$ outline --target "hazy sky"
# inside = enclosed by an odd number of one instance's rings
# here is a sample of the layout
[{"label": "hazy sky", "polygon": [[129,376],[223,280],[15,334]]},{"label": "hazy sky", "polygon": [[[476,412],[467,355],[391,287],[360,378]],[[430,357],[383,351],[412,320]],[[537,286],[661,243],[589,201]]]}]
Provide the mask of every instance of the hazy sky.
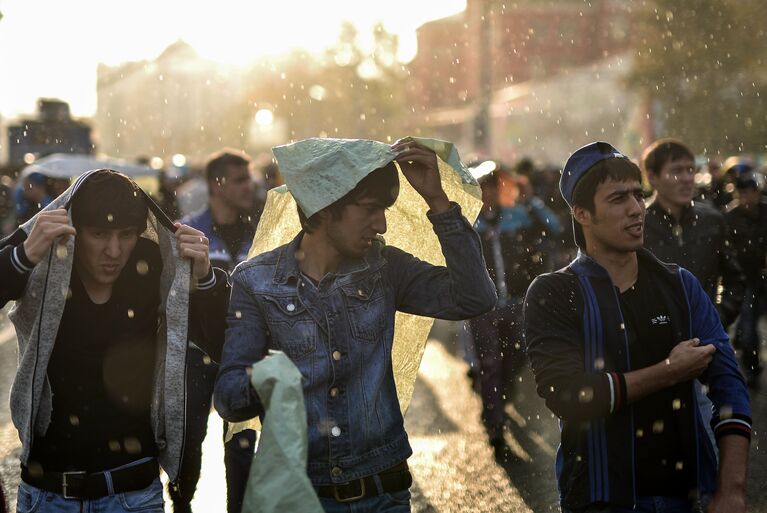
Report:
[{"label": "hazy sky", "polygon": [[366,0],[219,0],[215,2],[188,0],[0,0],[0,112],[4,118],[34,112],[38,96],[56,97],[69,102],[75,116],[89,116],[96,111],[96,67],[99,62],[110,64],[153,58],[174,41],[182,39],[194,46],[202,56],[231,64],[246,64],[258,56],[280,54],[295,46],[319,51],[336,40],[342,19],[351,21],[366,35],[377,20],[383,21],[388,30],[400,35],[401,51],[400,58],[406,61],[412,58],[416,49],[415,28],[426,21],[460,12],[465,8],[465,0],[388,0],[381,2]]}]

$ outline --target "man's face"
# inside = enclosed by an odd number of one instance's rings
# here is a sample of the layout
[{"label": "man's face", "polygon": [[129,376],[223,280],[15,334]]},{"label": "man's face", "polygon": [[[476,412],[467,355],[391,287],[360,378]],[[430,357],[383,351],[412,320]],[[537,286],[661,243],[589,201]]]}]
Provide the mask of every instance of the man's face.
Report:
[{"label": "man's face", "polygon": [[335,249],[346,258],[362,258],[370,247],[378,234],[385,234],[387,227],[385,211],[387,207],[374,198],[364,197],[343,207],[340,219],[332,219],[329,214],[326,230],[327,235]]},{"label": "man's face", "polygon": [[577,221],[581,223],[585,233],[590,233],[586,236],[586,240],[614,252],[635,252],[643,246],[643,228],[645,213],[645,205],[641,185],[638,181],[632,180],[621,182],[608,179],[597,187],[594,198],[594,214],[581,207],[575,207],[574,212]]},{"label": "man's face", "polygon": [[693,199],[695,192],[694,177],[695,169],[693,160],[687,157],[683,157],[678,159],[668,161],[663,165],[658,174],[647,172],[648,181],[657,192],[659,199],[674,206],[681,207],[690,205]]},{"label": "man's face", "polygon": [[218,196],[229,206],[239,211],[247,211],[251,209],[253,205],[254,193],[254,185],[247,164],[240,166],[229,166],[226,175],[220,180],[220,184],[216,186]]},{"label": "man's face", "polygon": [[756,187],[752,187],[738,187],[737,189],[739,204],[748,209],[756,209],[761,199],[762,194],[761,190]]},{"label": "man's face", "polygon": [[139,235],[137,228],[107,229],[83,226],[79,228],[75,241],[75,264],[83,280],[88,280],[103,285],[110,285],[115,282],[126,264],[137,242]]}]

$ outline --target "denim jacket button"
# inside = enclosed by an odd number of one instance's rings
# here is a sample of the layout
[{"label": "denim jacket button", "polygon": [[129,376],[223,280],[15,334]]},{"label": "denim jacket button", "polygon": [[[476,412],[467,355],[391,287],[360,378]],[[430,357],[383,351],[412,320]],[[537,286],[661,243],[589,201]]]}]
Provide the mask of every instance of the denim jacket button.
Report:
[{"label": "denim jacket button", "polygon": [[341,468],[337,467],[333,467],[331,471],[332,476],[336,477],[340,476],[343,472]]},{"label": "denim jacket button", "polygon": [[332,354],[332,356],[335,361],[339,361],[341,358],[341,353],[338,351],[334,351]]},{"label": "denim jacket button", "polygon": [[337,387],[332,387],[329,392],[330,396],[334,398],[338,396],[339,391]]},{"label": "denim jacket button", "polygon": [[286,308],[289,312],[293,312],[295,309],[295,305],[293,303],[289,303],[286,307]]},{"label": "denim jacket button", "polygon": [[358,289],[357,292],[359,296],[364,296],[364,293],[362,289]]},{"label": "denim jacket button", "polygon": [[338,437],[341,435],[341,431],[340,427],[336,426],[334,426],[333,428],[332,426],[331,432],[332,436],[337,437]]}]

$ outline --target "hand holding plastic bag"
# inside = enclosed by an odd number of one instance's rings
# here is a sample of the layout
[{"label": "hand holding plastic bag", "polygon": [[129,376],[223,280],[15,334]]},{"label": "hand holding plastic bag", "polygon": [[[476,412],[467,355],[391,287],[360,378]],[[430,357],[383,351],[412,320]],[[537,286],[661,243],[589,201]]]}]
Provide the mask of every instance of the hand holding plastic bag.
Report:
[{"label": "hand holding plastic bag", "polygon": [[243,513],[274,513],[291,512],[322,513],[323,509],[308,477],[306,469],[308,452],[307,421],[302,389],[302,377],[299,371],[284,353],[275,351],[271,355],[252,366],[251,382],[265,408],[262,431],[255,458],[251,467],[243,505]]}]

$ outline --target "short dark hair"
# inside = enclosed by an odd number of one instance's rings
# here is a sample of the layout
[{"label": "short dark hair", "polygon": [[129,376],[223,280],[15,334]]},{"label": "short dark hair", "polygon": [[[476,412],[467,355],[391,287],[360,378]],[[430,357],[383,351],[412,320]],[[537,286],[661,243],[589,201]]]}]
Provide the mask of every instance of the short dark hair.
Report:
[{"label": "short dark hair", "polygon": [[645,150],[642,161],[642,165],[645,171],[655,175],[659,174],[664,165],[668,162],[684,158],[688,158],[694,161],[695,157],[689,148],[679,141],[671,138],[664,138],[654,142]]},{"label": "short dark hair", "polygon": [[148,208],[144,194],[130,178],[123,174],[112,170],[103,169],[95,172],[84,181],[75,192],[71,204],[73,225],[77,229],[84,226],[108,229],[118,229],[135,227],[139,234],[146,230]]},{"label": "short dark hair", "polygon": [[[399,177],[397,167],[393,161],[388,164],[371,172],[364,178],[348,193],[330,205],[320,211],[329,212],[334,220],[340,219],[343,210],[346,206],[363,198],[373,198],[379,201],[383,206],[389,207],[395,203],[399,193]],[[307,233],[311,233],[320,225],[319,212],[308,218],[298,206],[298,214],[302,229]]]},{"label": "short dark hair", "polygon": [[243,152],[231,149],[224,149],[209,156],[205,165],[205,174],[208,185],[212,182],[220,183],[220,180],[225,177],[228,171],[231,166],[249,166],[251,162],[250,158]]},{"label": "short dark hair", "polygon": [[594,214],[595,210],[594,197],[597,189],[599,185],[605,182],[608,178],[620,182],[635,180],[641,183],[641,172],[638,166],[627,158],[610,158],[598,162],[588,170],[578,182],[573,192],[573,198],[572,202],[573,206],[579,206]]}]

